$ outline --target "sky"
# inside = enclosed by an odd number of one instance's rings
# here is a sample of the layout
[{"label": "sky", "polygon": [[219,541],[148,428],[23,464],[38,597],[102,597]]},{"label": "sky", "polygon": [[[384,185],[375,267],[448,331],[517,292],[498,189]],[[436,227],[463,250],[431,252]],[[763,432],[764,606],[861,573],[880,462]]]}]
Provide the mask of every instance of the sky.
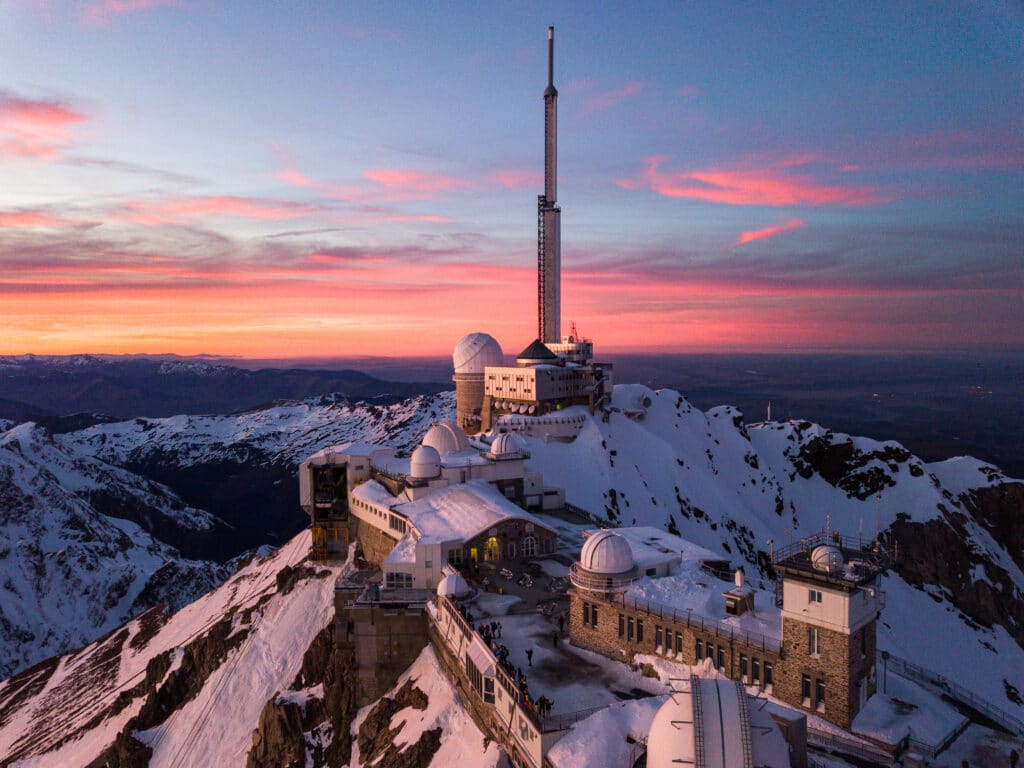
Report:
[{"label": "sky", "polygon": [[446,355],[467,331],[488,331],[513,355],[536,334],[536,196],[543,191],[543,90],[546,84],[547,26],[555,26],[555,84],[559,91],[559,203],[562,208],[562,326],[594,339],[597,352],[955,350],[1016,353],[1024,349],[1024,9],[1019,2],[907,3],[360,3],[209,0],[0,0],[0,354],[141,353],[210,354],[258,358]]}]

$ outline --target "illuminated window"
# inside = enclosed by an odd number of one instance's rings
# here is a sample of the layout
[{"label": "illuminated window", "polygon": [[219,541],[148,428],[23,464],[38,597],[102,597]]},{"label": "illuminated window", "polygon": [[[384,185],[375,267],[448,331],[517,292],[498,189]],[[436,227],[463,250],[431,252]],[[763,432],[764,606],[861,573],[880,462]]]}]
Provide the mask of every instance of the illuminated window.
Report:
[{"label": "illuminated window", "polygon": [[485,561],[497,561],[500,557],[500,549],[497,537],[491,537],[487,538],[484,550],[484,557]]}]

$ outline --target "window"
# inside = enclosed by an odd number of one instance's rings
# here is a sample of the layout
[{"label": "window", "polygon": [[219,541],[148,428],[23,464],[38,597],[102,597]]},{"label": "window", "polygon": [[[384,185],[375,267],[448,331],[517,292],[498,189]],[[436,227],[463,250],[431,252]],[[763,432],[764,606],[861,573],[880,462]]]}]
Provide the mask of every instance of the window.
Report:
[{"label": "window", "polygon": [[598,622],[598,605],[591,605],[591,628],[597,628]]},{"label": "window", "polygon": [[495,700],[494,689],[494,678],[489,677],[485,677],[483,681],[484,685],[483,699],[485,703],[494,704]]},{"label": "window", "polygon": [[516,546],[514,542],[509,542],[507,546],[508,556],[509,559],[514,559],[516,556]]},{"label": "window", "polygon": [[811,681],[809,675],[803,674],[801,681],[801,692],[802,706],[809,707],[811,703]]},{"label": "window", "polygon": [[590,621],[590,604],[586,602],[583,602],[582,607],[582,616],[584,626],[589,625]]},{"label": "window", "polygon": [[627,617],[627,639],[631,641],[633,640],[635,632],[635,621],[633,617]]},{"label": "window", "polygon": [[773,663],[765,660],[764,665],[764,686],[767,688],[773,686]]},{"label": "window", "polygon": [[463,551],[460,547],[459,549],[449,549],[447,555],[447,561],[453,565],[461,565],[463,561]]},{"label": "window", "polygon": [[675,634],[675,651],[678,656],[682,656],[682,646],[683,638],[682,633],[677,631]]},{"label": "window", "polygon": [[696,641],[696,659],[699,660],[703,659],[704,657],[703,641],[699,637]]},{"label": "window", "polygon": [[808,627],[808,651],[810,656],[817,657],[820,655],[820,638],[819,629],[816,627]]},{"label": "window", "polygon": [[425,563],[425,568],[430,569],[433,567],[432,564],[432,560],[426,560]]},{"label": "window", "polygon": [[663,628],[656,624],[655,639],[656,652],[661,652],[663,649]]},{"label": "window", "polygon": [[497,538],[495,536],[491,536],[486,541],[484,551],[484,561],[494,561],[499,559],[500,555],[500,549]]},{"label": "window", "polygon": [[618,633],[619,637],[624,637],[625,633],[625,615],[620,613],[618,616]]},{"label": "window", "polygon": [[523,557],[534,557],[537,553],[537,540],[535,536],[529,535],[522,539],[521,543],[522,545]]},{"label": "window", "polygon": [[717,666],[721,669],[725,669],[725,659],[724,646],[719,645],[717,649]]},{"label": "window", "polygon": [[391,589],[404,588],[412,588],[412,575],[407,573],[400,573],[388,572],[385,576],[385,581],[386,587]]},{"label": "window", "polygon": [[822,603],[822,593],[820,590],[810,589],[809,592],[809,603]]},{"label": "window", "polygon": [[751,660],[751,678],[752,684],[759,685],[760,683],[760,660],[754,656]]},{"label": "window", "polygon": [[748,659],[746,655],[740,654],[740,673],[742,682],[747,683],[748,667]]},{"label": "window", "polygon": [[825,708],[825,684],[823,680],[819,679],[816,681],[815,692],[815,707],[818,712],[824,712]]},{"label": "window", "polygon": [[389,515],[389,527],[392,529],[402,533],[406,533],[406,521],[403,519],[395,515]]},{"label": "window", "polygon": [[644,623],[642,619],[638,619],[636,629],[636,642],[640,643],[643,641]]}]

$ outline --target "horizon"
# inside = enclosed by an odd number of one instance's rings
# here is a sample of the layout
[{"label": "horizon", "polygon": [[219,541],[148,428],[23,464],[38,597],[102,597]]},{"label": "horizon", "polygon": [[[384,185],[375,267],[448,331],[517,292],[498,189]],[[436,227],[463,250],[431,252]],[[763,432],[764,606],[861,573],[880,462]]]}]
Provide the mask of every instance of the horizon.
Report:
[{"label": "horizon", "polygon": [[166,0],[0,0],[0,163],[6,182],[0,193],[0,318],[5,326],[0,355],[208,355],[240,361],[444,358],[465,332],[488,331],[512,355],[534,339],[536,323],[536,195],[543,191],[543,91],[547,77],[547,26],[555,26],[554,82],[559,91],[559,202],[562,208],[562,333],[575,321],[600,355],[773,354],[920,354],[1017,355],[1024,351],[1024,263],[1024,52],[1018,42],[1024,11],[1007,6],[927,7],[901,3],[807,9],[657,5],[646,9],[446,6],[437,10],[307,3],[296,8]]}]

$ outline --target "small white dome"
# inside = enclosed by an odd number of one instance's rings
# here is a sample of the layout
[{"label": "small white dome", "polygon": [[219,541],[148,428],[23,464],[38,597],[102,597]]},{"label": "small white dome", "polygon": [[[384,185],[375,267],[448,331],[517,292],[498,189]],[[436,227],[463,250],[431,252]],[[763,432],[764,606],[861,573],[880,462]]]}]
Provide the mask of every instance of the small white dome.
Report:
[{"label": "small white dome", "polygon": [[433,447],[429,445],[420,445],[413,451],[410,461],[410,476],[415,478],[426,479],[434,478],[440,476],[441,461],[439,452]]},{"label": "small white dome", "polygon": [[454,370],[456,374],[483,374],[485,366],[500,366],[504,364],[504,357],[501,347],[493,337],[485,333],[475,332],[463,336],[454,347],[453,358]]},{"label": "small white dome", "polygon": [[471,448],[468,438],[463,430],[453,423],[447,422],[437,422],[432,425],[422,440],[422,445],[434,448],[440,454],[466,451]]},{"label": "small white dome", "polygon": [[525,456],[526,451],[521,437],[513,433],[500,433],[493,441],[490,446],[489,455],[493,458],[521,458]]},{"label": "small white dome", "polygon": [[461,574],[457,573],[450,573],[438,582],[437,591],[438,596],[459,598],[464,597],[470,593],[471,589]]},{"label": "small white dome", "polygon": [[[694,727],[693,696],[687,691],[672,694],[659,709],[651,723],[647,739],[647,768],[675,768],[681,764],[696,764],[696,747]],[[701,685],[700,679],[692,679],[691,685]]]},{"label": "small white dome", "polygon": [[837,547],[830,545],[819,545],[813,549],[810,556],[812,567],[817,570],[823,571],[829,573],[837,573],[842,569],[844,560],[841,550]]},{"label": "small white dome", "polygon": [[580,567],[591,573],[605,575],[625,574],[633,569],[634,563],[630,544],[626,539],[614,531],[604,530],[588,538],[582,547],[580,561]]}]

